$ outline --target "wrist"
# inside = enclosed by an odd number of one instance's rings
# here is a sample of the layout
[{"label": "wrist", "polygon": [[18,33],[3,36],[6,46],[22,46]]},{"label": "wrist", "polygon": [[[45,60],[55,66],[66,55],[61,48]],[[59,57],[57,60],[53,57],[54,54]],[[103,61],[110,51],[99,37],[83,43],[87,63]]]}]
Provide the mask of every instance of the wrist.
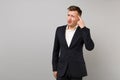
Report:
[{"label": "wrist", "polygon": [[81,29],[85,28],[85,26],[81,26],[80,25]]}]

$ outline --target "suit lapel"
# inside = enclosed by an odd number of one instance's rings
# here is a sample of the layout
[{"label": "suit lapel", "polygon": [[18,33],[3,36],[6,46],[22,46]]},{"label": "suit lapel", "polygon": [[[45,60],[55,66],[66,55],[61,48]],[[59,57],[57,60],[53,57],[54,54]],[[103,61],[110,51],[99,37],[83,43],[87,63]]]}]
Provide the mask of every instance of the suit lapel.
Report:
[{"label": "suit lapel", "polygon": [[78,26],[73,36],[71,43],[69,47],[73,47],[71,46],[74,45],[76,43],[80,36],[80,30],[79,32],[80,27]]},{"label": "suit lapel", "polygon": [[64,40],[63,38],[65,44],[67,47],[68,48],[72,47],[72,45],[74,45],[77,41],[78,40],[80,35],[79,30],[80,29],[79,26],[77,28],[75,32],[71,41],[70,46],[68,46],[65,35],[67,24],[63,29],[63,36]]},{"label": "suit lapel", "polygon": [[63,38],[65,39],[63,39],[65,44],[67,47],[68,49],[68,46],[65,35],[66,31],[66,29],[67,25],[65,25],[63,29],[63,33],[62,31],[63,35]]}]

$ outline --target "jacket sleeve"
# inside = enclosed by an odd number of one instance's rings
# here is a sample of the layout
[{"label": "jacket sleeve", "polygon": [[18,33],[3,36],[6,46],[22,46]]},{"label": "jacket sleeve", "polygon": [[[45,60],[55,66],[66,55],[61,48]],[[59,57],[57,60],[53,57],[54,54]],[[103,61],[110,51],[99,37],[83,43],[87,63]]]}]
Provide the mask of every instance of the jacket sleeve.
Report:
[{"label": "jacket sleeve", "polygon": [[52,60],[52,65],[53,71],[57,71],[57,67],[59,56],[60,45],[59,42],[57,34],[58,36],[57,32],[58,34],[58,27],[56,30],[55,36],[53,49]]},{"label": "jacket sleeve", "polygon": [[90,51],[91,50],[94,48],[94,43],[92,39],[91,40],[90,29],[86,27],[85,27],[80,30],[82,30],[82,34],[85,45],[85,48]]}]

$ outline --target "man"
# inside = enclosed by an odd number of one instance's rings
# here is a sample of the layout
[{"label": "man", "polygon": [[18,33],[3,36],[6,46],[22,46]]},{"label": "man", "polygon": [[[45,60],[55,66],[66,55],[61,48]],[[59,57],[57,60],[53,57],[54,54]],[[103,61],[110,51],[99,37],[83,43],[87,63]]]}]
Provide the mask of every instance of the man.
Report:
[{"label": "man", "polygon": [[81,9],[77,6],[71,6],[68,8],[67,25],[61,26],[56,29],[56,31],[54,45],[52,59],[53,73],[54,77],[58,80],[82,80],[82,77],[87,76],[87,73],[84,59],[83,54],[83,45],[84,43],[87,50],[92,50],[94,48],[94,44],[92,39],[91,38],[90,33],[90,29],[87,28],[84,23],[81,17],[82,13]]}]

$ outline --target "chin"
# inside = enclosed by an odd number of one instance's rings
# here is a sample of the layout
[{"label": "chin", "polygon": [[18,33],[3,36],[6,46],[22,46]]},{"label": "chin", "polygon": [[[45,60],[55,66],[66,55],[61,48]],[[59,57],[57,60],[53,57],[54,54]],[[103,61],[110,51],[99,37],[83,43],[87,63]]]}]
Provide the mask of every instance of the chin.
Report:
[{"label": "chin", "polygon": [[72,24],[68,24],[68,26],[72,26]]}]

